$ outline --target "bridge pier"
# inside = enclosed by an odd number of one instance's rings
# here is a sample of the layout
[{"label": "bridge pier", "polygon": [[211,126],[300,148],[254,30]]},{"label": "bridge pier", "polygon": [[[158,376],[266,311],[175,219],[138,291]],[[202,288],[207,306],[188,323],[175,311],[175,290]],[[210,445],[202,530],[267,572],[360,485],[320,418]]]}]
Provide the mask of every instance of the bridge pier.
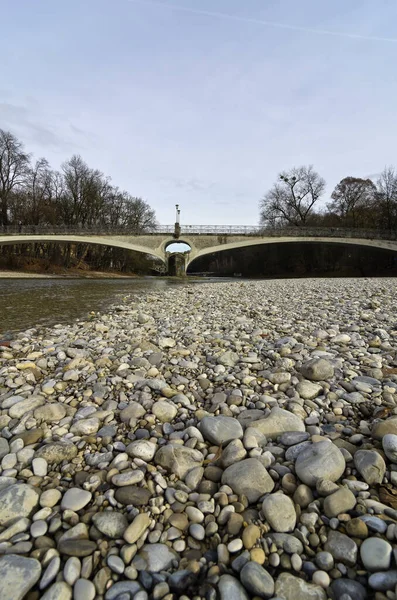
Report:
[{"label": "bridge pier", "polygon": [[187,254],[177,253],[166,253],[167,259],[167,273],[169,276],[184,277],[186,276],[187,266]]}]

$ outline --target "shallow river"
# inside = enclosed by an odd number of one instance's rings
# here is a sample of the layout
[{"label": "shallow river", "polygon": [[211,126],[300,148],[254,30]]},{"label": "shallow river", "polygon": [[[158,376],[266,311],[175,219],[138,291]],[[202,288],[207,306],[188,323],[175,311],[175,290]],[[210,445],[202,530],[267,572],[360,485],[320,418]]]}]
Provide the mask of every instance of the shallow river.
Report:
[{"label": "shallow river", "polygon": [[172,278],[144,277],[145,278],[102,279],[0,279],[0,340],[10,332],[27,329],[39,324],[46,325],[69,322],[75,318],[84,317],[91,311],[103,311],[111,304],[127,294],[138,293],[152,289],[157,291],[178,285],[192,285],[203,282],[214,281],[214,279],[197,279],[181,281]]}]

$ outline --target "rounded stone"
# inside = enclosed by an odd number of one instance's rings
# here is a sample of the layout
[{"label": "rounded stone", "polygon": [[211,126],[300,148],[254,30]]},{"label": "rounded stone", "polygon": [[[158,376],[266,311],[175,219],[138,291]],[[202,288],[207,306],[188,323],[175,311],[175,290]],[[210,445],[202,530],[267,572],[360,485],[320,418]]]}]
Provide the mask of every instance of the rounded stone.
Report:
[{"label": "rounded stone", "polygon": [[116,474],[112,478],[112,484],[118,487],[121,487],[130,485],[134,485],[141,482],[144,478],[144,473],[139,469],[132,469],[134,470],[129,470]]},{"label": "rounded stone", "polygon": [[201,524],[193,523],[189,528],[189,532],[191,536],[195,539],[200,541],[204,539],[205,537],[205,530],[203,526]]},{"label": "rounded stone", "polygon": [[392,551],[393,550],[391,544],[387,541],[380,538],[373,537],[365,539],[360,547],[360,556],[365,568],[369,571],[373,572],[385,570],[389,569],[391,563]]},{"label": "rounded stone", "polygon": [[97,544],[93,541],[86,539],[67,539],[65,540],[61,540],[58,544],[58,549],[60,553],[68,556],[81,557],[85,557],[91,555],[97,548]]},{"label": "rounded stone", "polygon": [[354,508],[356,504],[356,498],[352,492],[346,487],[343,487],[335,492],[327,496],[324,501],[324,509],[325,515],[329,518],[335,517],[341,513],[345,513]]},{"label": "rounded stone", "polygon": [[48,529],[48,526],[46,522],[42,520],[38,520],[34,522],[33,522],[30,529],[30,532],[33,538],[36,538],[41,537],[45,535]]},{"label": "rounded stone", "polygon": [[222,476],[222,483],[230,486],[234,492],[240,495],[245,495],[250,503],[254,503],[263,495],[272,491],[275,485],[273,480],[268,473],[266,469],[259,460],[252,458],[248,458],[226,468]]},{"label": "rounded stone", "polygon": [[72,590],[70,586],[65,582],[61,581],[53,584],[51,586],[40,598],[40,600],[72,600]]},{"label": "rounded stone", "polygon": [[315,443],[303,449],[298,456],[295,465],[296,474],[302,482],[314,488],[318,479],[323,479],[335,482],[341,477],[345,469],[345,460],[339,448],[331,442],[325,441]]},{"label": "rounded stone", "polygon": [[120,574],[124,573],[125,565],[123,561],[119,556],[115,555],[109,555],[107,559],[107,564],[109,567],[114,573]]},{"label": "rounded stone", "polygon": [[74,584],[80,576],[81,570],[81,565],[80,561],[77,557],[71,556],[73,557],[68,558],[63,569],[63,576],[65,580],[69,585],[73,586]]},{"label": "rounded stone", "polygon": [[217,445],[226,445],[233,440],[242,439],[243,435],[243,429],[239,421],[234,418],[221,415],[219,416],[207,416],[203,418],[200,424],[200,430],[204,438],[211,443]]},{"label": "rounded stone", "polygon": [[151,494],[149,490],[145,488],[140,487],[131,485],[118,488],[115,494],[115,499],[122,504],[126,505],[141,506],[148,504]]},{"label": "rounded stone", "polygon": [[243,530],[242,537],[243,544],[246,549],[251,550],[254,546],[261,536],[261,532],[258,526],[254,524],[250,524]]},{"label": "rounded stone", "polygon": [[326,551],[322,551],[317,553],[315,557],[315,561],[316,565],[321,569],[319,570],[329,571],[333,569],[334,565],[334,559],[331,553]]},{"label": "rounded stone", "polygon": [[327,595],[323,588],[320,586],[306,582],[302,579],[289,573],[283,572],[278,576],[275,587],[275,597],[285,600],[326,600]]},{"label": "rounded stone", "polygon": [[379,421],[373,425],[371,433],[374,439],[382,440],[384,436],[388,434],[392,434],[397,435],[397,415],[384,420]]},{"label": "rounded stone", "polygon": [[268,572],[268,571],[257,563],[250,561],[244,565],[240,573],[240,580],[246,590],[255,596],[262,598],[269,598],[273,597],[275,585],[273,578]]},{"label": "rounded stone", "polygon": [[264,498],[262,505],[262,511],[267,521],[272,529],[277,532],[284,533],[290,532],[294,530],[296,523],[296,514],[293,502],[288,496],[278,493],[270,494]]},{"label": "rounded stone", "polygon": [[397,434],[386,434],[382,440],[382,444],[384,452],[391,462],[397,463]]},{"label": "rounded stone", "polygon": [[249,600],[249,597],[241,583],[235,577],[225,574],[220,577],[218,584],[218,588],[220,596],[220,600]]},{"label": "rounded stone", "polygon": [[305,432],[305,425],[302,419],[291,412],[277,407],[271,409],[270,414],[266,417],[249,423],[247,433],[251,427],[259,431],[269,439],[274,439],[288,432]]},{"label": "rounded stone", "polygon": [[329,587],[330,583],[330,578],[327,572],[319,570],[314,573],[312,577],[312,582],[315,584],[320,586],[325,589]]},{"label": "rounded stone", "polygon": [[0,491],[0,525],[2,526],[18,518],[29,517],[37,506],[39,501],[39,494],[37,490],[30,485],[17,483],[17,484],[10,485]]},{"label": "rounded stone", "polygon": [[55,489],[51,489],[43,492],[40,497],[40,506],[43,507],[47,507],[51,508],[58,504],[62,496],[61,492],[59,490]]},{"label": "rounded stone", "polygon": [[349,596],[352,600],[365,600],[367,597],[367,591],[364,586],[357,581],[350,579],[340,578],[333,581],[330,588],[332,592],[334,598],[338,599],[345,595]]},{"label": "rounded stone", "polygon": [[48,465],[46,460],[43,458],[34,458],[32,462],[32,466],[34,475],[41,477],[45,477],[47,474]]},{"label": "rounded stone", "polygon": [[153,544],[147,544],[143,546],[139,552],[139,556],[144,559],[146,565],[146,570],[152,573],[156,573],[160,571],[169,569],[175,560],[179,561],[179,558],[175,551],[174,551],[165,544],[159,543],[155,543]]},{"label": "rounded stone", "polygon": [[62,499],[61,506],[61,510],[67,510],[78,511],[85,507],[90,501],[92,497],[92,493],[88,491],[78,488],[71,488],[67,490]]},{"label": "rounded stone", "polygon": [[303,364],[300,370],[301,374],[307,379],[311,381],[325,381],[332,378],[334,375],[334,367],[330,362],[325,359],[321,358],[315,358],[310,360]]},{"label": "rounded stone", "polygon": [[156,417],[159,420],[164,423],[170,423],[176,416],[178,411],[176,406],[173,404],[164,400],[159,401],[154,403],[152,407],[152,412]]},{"label": "rounded stone", "polygon": [[54,442],[41,446],[36,452],[36,457],[41,457],[45,459],[48,464],[59,464],[65,460],[69,461],[76,457],[78,451],[77,446],[70,442]]},{"label": "rounded stone", "polygon": [[356,468],[367,484],[374,485],[382,483],[386,470],[386,465],[381,455],[375,450],[364,450],[358,450],[354,455],[354,463]]},{"label": "rounded stone", "polygon": [[73,594],[74,600],[94,600],[96,594],[96,590],[94,584],[90,581],[86,579],[78,579],[74,585]]},{"label": "rounded stone", "polygon": [[1,600],[22,600],[37,582],[40,577],[42,568],[39,561],[31,558],[27,558],[14,554],[9,554],[0,557],[0,594]]},{"label": "rounded stone", "polygon": [[145,532],[149,526],[151,522],[150,516],[146,513],[141,513],[136,516],[132,522],[125,531],[123,536],[127,543],[132,544],[138,541],[142,536]]},{"label": "rounded stone", "polygon": [[113,511],[103,511],[95,514],[92,519],[95,526],[102,534],[112,539],[118,539],[122,538],[124,533],[128,526],[128,522],[125,516],[121,513]]},{"label": "rounded stone", "polygon": [[125,448],[128,455],[134,458],[138,458],[147,462],[150,462],[153,458],[156,452],[157,448],[156,444],[147,440],[135,440]]},{"label": "rounded stone", "polygon": [[349,536],[358,538],[359,539],[366,539],[368,536],[368,528],[366,524],[362,519],[358,518],[354,518],[347,522],[345,526],[347,532]]}]

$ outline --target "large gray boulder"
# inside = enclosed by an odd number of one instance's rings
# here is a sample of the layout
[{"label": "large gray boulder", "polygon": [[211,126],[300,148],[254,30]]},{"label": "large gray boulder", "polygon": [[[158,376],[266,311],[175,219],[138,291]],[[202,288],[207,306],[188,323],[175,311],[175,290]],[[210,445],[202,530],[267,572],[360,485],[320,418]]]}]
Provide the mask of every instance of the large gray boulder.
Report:
[{"label": "large gray boulder", "polygon": [[139,552],[139,557],[146,562],[146,570],[153,573],[157,573],[164,570],[168,570],[172,565],[175,560],[179,561],[179,555],[165,544],[159,543],[145,544]]},{"label": "large gray boulder", "polygon": [[307,379],[311,381],[326,381],[330,379],[334,376],[334,368],[332,364],[327,360],[323,358],[314,358],[304,363],[301,367],[300,371],[303,376]]},{"label": "large gray boulder", "polygon": [[0,491],[0,526],[6,525],[15,519],[29,517],[38,505],[39,501],[39,492],[33,487],[26,484],[19,484],[18,483],[9,486]]},{"label": "large gray boulder", "polygon": [[274,439],[286,432],[301,432],[305,431],[305,424],[298,416],[288,411],[275,406],[266,418],[260,419],[252,422],[248,424],[248,428],[253,427],[270,439]]},{"label": "large gray boulder", "polygon": [[206,440],[215,445],[225,445],[234,440],[243,438],[243,430],[242,426],[238,420],[232,417],[220,415],[221,416],[208,416],[203,418],[200,424],[200,430],[205,440]]},{"label": "large gray boulder", "polygon": [[305,582],[304,580],[289,573],[281,573],[277,579],[275,587],[275,597],[285,600],[327,600],[327,595],[324,589],[317,585]]},{"label": "large gray boulder", "polygon": [[382,483],[386,470],[386,465],[382,456],[375,450],[369,450],[363,449],[357,451],[354,455],[354,463],[357,470],[363,478],[370,486]]},{"label": "large gray boulder", "polygon": [[202,466],[204,458],[201,452],[197,450],[188,447],[175,444],[168,444],[161,447],[157,452],[154,458],[155,463],[166,469],[168,471],[175,474],[182,480],[190,470],[198,466]]},{"label": "large gray boulder", "polygon": [[250,503],[254,503],[263,495],[272,491],[275,485],[273,480],[268,473],[266,469],[259,460],[252,458],[248,458],[226,468],[222,475],[222,484],[229,485],[236,494],[241,495],[245,495]]},{"label": "large gray boulder", "polygon": [[331,442],[323,441],[312,444],[301,451],[296,459],[295,468],[296,473],[300,480],[309,486],[314,487],[319,479],[335,482],[341,477],[345,469],[345,460],[343,455],[339,448]]},{"label": "large gray boulder", "polygon": [[1,600],[22,600],[40,578],[41,572],[41,566],[39,560],[28,558],[13,554],[9,554],[4,556],[0,557],[0,596]]},{"label": "large gray boulder", "polygon": [[296,524],[296,514],[293,500],[284,494],[278,493],[274,493],[265,497],[262,504],[262,511],[266,519],[273,531],[281,533],[293,532]]}]

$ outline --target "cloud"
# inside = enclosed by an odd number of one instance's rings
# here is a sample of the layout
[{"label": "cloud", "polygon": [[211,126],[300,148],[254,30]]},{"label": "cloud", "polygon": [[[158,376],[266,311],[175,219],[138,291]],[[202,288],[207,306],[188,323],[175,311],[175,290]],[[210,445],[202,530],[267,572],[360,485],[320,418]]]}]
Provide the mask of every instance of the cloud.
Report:
[{"label": "cloud", "polygon": [[21,136],[24,140],[28,140],[35,143],[36,145],[68,151],[75,149],[76,145],[56,131],[56,127],[50,128],[40,123],[40,116],[36,113],[25,106],[2,102],[0,105],[0,113],[1,117],[0,126],[4,129],[9,129],[14,133]]},{"label": "cloud", "polygon": [[214,189],[218,184],[215,182],[207,182],[203,180],[196,178],[187,178],[167,176],[161,176],[158,178],[158,182],[175,187],[179,189],[184,189],[188,191],[195,192],[207,192]]},{"label": "cloud", "polygon": [[357,34],[353,32],[342,32],[305,27],[276,22],[230,14],[191,8],[178,5],[164,3],[154,0],[126,0],[129,2],[144,5],[155,6],[171,10],[184,12],[201,16],[206,16],[226,20],[230,20],[261,25],[266,27],[289,30],[300,32],[309,33],[322,36],[330,36],[369,41],[374,41],[388,43],[397,43],[397,38],[382,37]]}]

